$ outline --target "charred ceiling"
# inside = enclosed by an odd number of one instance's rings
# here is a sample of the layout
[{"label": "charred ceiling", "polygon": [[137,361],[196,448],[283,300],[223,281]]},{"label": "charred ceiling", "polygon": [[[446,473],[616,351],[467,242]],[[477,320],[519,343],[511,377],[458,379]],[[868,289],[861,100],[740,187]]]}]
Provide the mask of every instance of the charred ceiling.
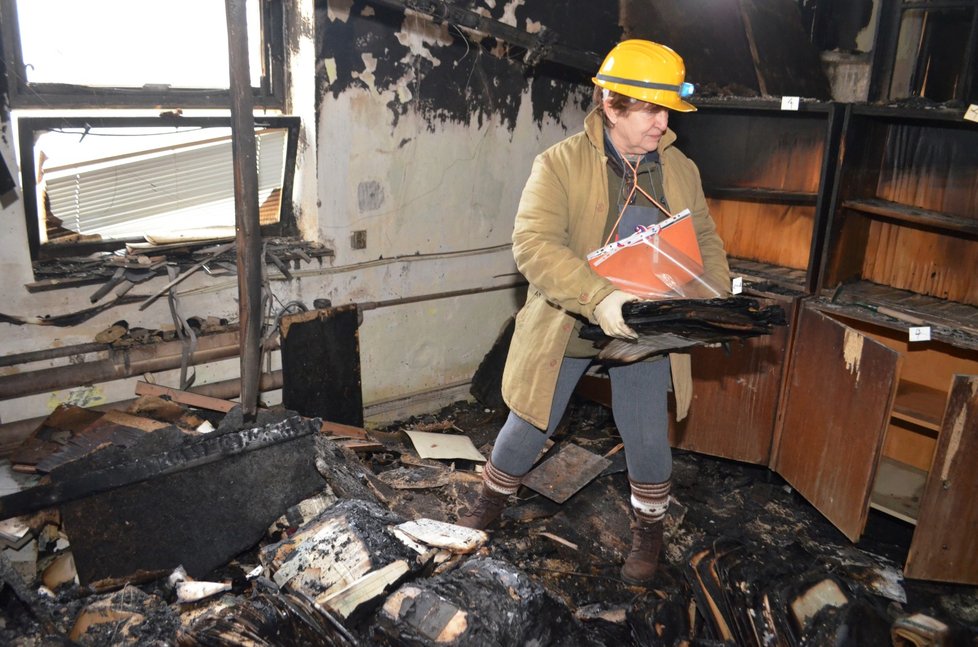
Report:
[{"label": "charred ceiling", "polygon": [[[317,50],[321,61],[320,96],[338,96],[347,89],[362,88],[390,94],[389,106],[393,124],[410,111],[418,111],[432,128],[437,124],[450,122],[482,124],[491,117],[513,129],[524,92],[531,93],[533,119],[557,118],[568,102],[587,103],[589,72],[544,58],[526,47],[459,27],[447,20],[413,11],[407,13],[367,0],[356,0],[343,12],[339,3],[320,3],[317,7],[318,39]],[[457,2],[453,6],[496,23],[504,29],[520,29],[530,38],[547,32],[540,42],[552,42],[555,37],[563,48],[584,53],[602,51],[620,38],[617,3],[582,3],[570,21],[566,9],[541,0],[505,3]]]}]

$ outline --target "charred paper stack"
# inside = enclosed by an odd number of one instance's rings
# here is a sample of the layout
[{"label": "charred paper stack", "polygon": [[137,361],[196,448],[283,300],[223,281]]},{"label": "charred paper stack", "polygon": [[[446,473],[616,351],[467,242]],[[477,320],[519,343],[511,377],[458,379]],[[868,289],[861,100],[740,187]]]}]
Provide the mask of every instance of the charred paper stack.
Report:
[{"label": "charred paper stack", "polygon": [[655,354],[670,352],[698,345],[721,343],[768,334],[777,326],[786,325],[784,309],[778,305],[763,305],[756,299],[741,296],[707,299],[676,299],[653,301],[638,301],[625,304],[622,309],[625,322],[639,335],[637,340],[612,339],[606,336],[597,325],[584,324],[579,334],[582,338],[592,341],[600,350],[598,359],[614,362],[633,362]]}]

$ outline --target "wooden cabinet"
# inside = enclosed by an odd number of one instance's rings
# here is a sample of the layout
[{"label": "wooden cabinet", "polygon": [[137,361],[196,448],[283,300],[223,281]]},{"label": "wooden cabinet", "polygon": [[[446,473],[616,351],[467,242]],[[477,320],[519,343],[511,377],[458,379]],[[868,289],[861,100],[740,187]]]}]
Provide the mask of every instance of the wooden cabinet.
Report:
[{"label": "wooden cabinet", "polygon": [[955,115],[933,110],[919,113],[853,105],[847,109],[843,155],[816,296],[804,303],[794,338],[772,467],[854,541],[862,532],[870,507],[916,525],[905,573],[908,577],[976,584],[978,580],[978,509],[973,502],[978,492],[978,471],[972,467],[978,451],[978,172],[978,128]]},{"label": "wooden cabinet", "polygon": [[691,352],[694,383],[692,407],[686,420],[672,424],[671,435],[674,446],[711,455],[768,465],[793,322],[800,298],[812,293],[815,286],[839,144],[840,108],[833,104],[804,102],[798,111],[782,110],[778,101],[742,100],[697,101],[698,112],[670,115],[678,137],[677,146],[698,165],[711,213],[727,251],[733,277],[742,278],[745,293],[783,306],[790,324],[771,335],[726,348],[696,348]]}]

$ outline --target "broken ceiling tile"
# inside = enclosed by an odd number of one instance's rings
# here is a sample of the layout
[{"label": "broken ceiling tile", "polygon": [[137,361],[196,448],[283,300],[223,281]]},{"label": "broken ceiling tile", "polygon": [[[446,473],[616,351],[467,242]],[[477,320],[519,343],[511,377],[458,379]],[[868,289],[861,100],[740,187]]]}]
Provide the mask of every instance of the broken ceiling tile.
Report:
[{"label": "broken ceiling tile", "polygon": [[316,598],[316,603],[332,610],[340,616],[344,618],[350,617],[360,607],[382,596],[388,588],[400,581],[412,568],[406,560],[398,560],[368,573],[338,591],[329,591]]},{"label": "broken ceiling tile", "polygon": [[0,521],[0,547],[18,549],[28,542],[32,537],[29,527],[21,517],[14,517]]},{"label": "broken ceiling tile", "polygon": [[412,521],[408,521],[397,526],[395,528],[414,540],[435,548],[442,548],[457,553],[465,554],[473,552],[483,545],[488,541],[488,535],[483,531],[425,518],[421,518]]},{"label": "broken ceiling tile", "polygon": [[352,499],[340,502],[326,510],[287,539],[261,549],[260,560],[269,569],[276,584],[315,599],[337,593],[370,572],[399,560],[417,565],[416,555],[386,529],[402,521],[397,515],[375,503]]},{"label": "broken ceiling tile", "polygon": [[827,606],[840,607],[848,603],[849,599],[836,582],[829,578],[825,578],[812,586],[790,602],[790,607],[799,626],[805,627],[815,615]]},{"label": "broken ceiling tile", "polygon": [[463,459],[481,462],[485,462],[486,458],[480,453],[468,436],[457,434],[447,434],[409,430],[405,430],[420,457],[449,460],[456,459]]}]

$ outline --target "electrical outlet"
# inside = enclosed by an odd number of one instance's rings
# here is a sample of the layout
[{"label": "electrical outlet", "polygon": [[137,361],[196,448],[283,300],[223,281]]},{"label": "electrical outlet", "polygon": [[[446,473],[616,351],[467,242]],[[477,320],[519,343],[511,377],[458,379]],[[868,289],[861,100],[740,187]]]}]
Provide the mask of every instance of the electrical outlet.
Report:
[{"label": "electrical outlet", "polygon": [[367,246],[367,234],[366,230],[354,230],[351,235],[351,249],[365,249]]}]

